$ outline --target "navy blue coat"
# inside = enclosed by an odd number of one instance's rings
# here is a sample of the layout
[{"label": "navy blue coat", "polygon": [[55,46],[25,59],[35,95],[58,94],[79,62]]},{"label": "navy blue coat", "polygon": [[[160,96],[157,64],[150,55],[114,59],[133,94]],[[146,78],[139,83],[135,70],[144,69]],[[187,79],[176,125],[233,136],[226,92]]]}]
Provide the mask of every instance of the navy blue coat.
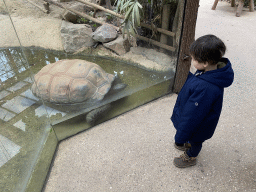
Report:
[{"label": "navy blue coat", "polygon": [[234,73],[230,61],[226,58],[222,58],[221,62],[225,63],[224,67],[215,70],[204,72],[198,70],[195,74],[189,73],[188,77],[178,96],[176,103],[174,107],[173,112],[171,119],[177,131],[175,137],[175,143],[184,143],[189,141],[196,142],[202,142],[212,137],[215,130],[221,113],[223,100],[224,88],[230,86],[233,82],[234,77]]}]

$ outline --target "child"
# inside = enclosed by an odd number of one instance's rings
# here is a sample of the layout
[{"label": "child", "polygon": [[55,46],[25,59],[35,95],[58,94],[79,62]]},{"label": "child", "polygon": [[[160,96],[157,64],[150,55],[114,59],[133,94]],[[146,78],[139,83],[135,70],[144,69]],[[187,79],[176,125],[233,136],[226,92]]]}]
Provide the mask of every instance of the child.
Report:
[{"label": "child", "polygon": [[190,48],[190,54],[192,58],[192,63],[197,70],[195,74],[189,73],[188,77],[178,96],[171,119],[176,129],[175,141],[174,145],[176,148],[185,152],[179,157],[174,158],[174,165],[180,168],[192,166],[196,164],[196,159],[202,147],[202,143],[213,136],[215,130],[219,119],[222,107],[224,88],[228,87],[232,84],[234,77],[234,73],[232,69],[230,61],[226,58],[222,58],[226,50],[225,44],[217,37],[213,35],[206,35],[199,38],[194,42],[192,44]]}]

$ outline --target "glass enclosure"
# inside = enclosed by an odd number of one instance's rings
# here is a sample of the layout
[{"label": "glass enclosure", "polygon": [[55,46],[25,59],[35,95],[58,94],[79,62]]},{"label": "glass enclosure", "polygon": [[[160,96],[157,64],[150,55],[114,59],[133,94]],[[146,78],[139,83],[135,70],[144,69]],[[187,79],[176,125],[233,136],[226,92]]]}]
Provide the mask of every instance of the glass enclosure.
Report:
[{"label": "glass enclosure", "polygon": [[[33,0],[0,0],[0,125],[0,185],[1,191],[40,191],[45,178],[58,142],[64,139],[166,94],[172,91],[180,44],[185,0],[153,1],[141,0],[141,27],[136,27],[137,35],[133,36],[122,34],[125,20],[123,11],[118,15],[114,15],[95,8],[88,4],[70,0],[61,1]],[[99,1],[101,6],[113,11],[117,10],[113,0]]]}]

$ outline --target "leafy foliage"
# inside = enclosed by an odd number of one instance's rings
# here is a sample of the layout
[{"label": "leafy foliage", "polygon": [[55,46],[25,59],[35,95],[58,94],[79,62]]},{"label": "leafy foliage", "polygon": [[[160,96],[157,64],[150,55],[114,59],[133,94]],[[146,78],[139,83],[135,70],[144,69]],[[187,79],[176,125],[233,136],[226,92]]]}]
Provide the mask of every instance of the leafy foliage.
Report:
[{"label": "leafy foliage", "polygon": [[161,7],[165,4],[176,2],[176,4],[178,0],[160,0],[162,1],[156,0],[116,0],[115,2],[116,8],[116,12],[120,13],[125,15],[125,18],[122,24],[123,26],[123,35],[128,33],[128,38],[131,34],[132,35],[134,36],[137,32],[136,28],[141,25],[140,24],[141,20],[143,20],[144,15],[143,15],[145,7],[142,7],[146,4],[144,3],[151,5],[155,12],[156,13],[160,13],[161,11]]},{"label": "leafy foliage", "polygon": [[137,32],[136,28],[141,25],[140,24],[140,23],[142,15],[142,6],[138,0],[116,0],[116,12],[123,14],[125,14],[124,22],[122,23],[123,25],[123,36],[125,33],[128,34],[128,37],[131,33],[134,37]]}]

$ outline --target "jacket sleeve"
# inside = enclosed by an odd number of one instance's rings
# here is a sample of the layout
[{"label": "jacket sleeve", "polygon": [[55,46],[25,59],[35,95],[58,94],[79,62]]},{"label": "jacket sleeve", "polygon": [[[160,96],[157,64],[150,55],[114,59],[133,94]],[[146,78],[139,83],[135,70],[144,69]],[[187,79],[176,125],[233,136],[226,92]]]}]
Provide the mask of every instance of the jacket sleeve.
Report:
[{"label": "jacket sleeve", "polygon": [[188,141],[193,133],[194,132],[195,132],[197,128],[210,111],[211,107],[214,102],[216,97],[216,93],[212,87],[203,88],[197,87],[196,89],[191,95],[184,106],[184,107],[181,113],[177,130],[175,137],[175,142],[180,143],[184,143]]}]

